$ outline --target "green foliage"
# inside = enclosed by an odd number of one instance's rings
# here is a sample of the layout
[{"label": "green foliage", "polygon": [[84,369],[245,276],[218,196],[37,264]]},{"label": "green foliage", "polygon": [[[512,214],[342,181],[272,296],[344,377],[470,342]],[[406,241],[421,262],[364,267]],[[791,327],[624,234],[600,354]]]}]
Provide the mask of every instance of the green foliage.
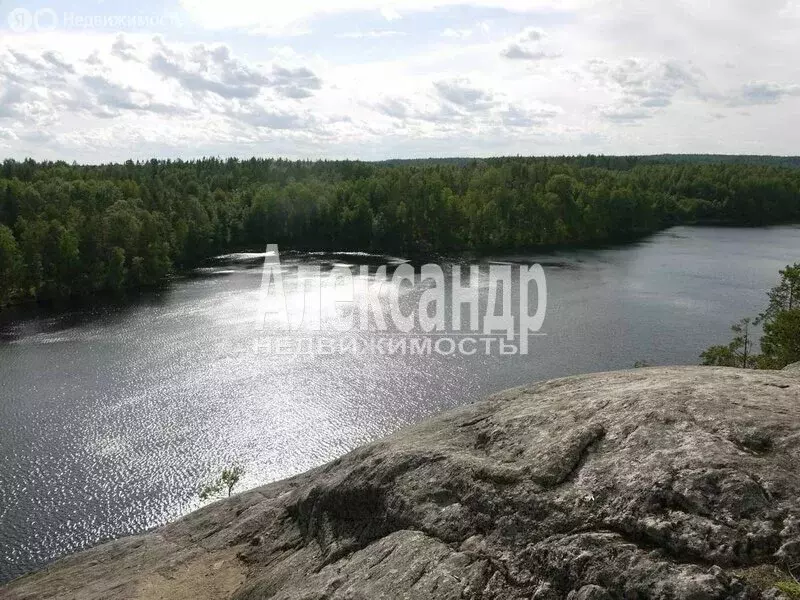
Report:
[{"label": "green foliage", "polygon": [[788,596],[792,599],[795,600],[795,599],[800,600],[800,583],[793,581],[780,581],[775,583],[775,587]]},{"label": "green foliage", "polygon": [[764,332],[761,341],[762,356],[761,361],[763,367],[779,369],[794,362],[800,361],[800,263],[796,263],[780,271],[781,278],[779,284],[768,293],[769,304],[766,310],[760,315],[758,320],[762,323]]},{"label": "green foliage", "polygon": [[385,163],[284,161],[280,159],[156,161],[90,166],[5,160],[0,167],[0,302],[54,300],[160,285],[174,270],[189,268],[218,253],[275,243],[295,249],[356,250],[410,254],[523,249],[544,245],[596,243],[627,239],[679,223],[724,222],[752,225],[800,220],[800,169],[774,165],[785,163],[752,157],[744,165],[717,158],[633,157],[584,157],[461,159],[438,161],[394,161]]},{"label": "green foliage", "polygon": [[732,574],[739,578],[757,590],[763,592],[776,588],[791,599],[800,600],[800,585],[792,573],[775,565],[762,564],[757,566],[735,571]]},{"label": "green foliage", "polygon": [[229,498],[233,489],[238,483],[245,472],[244,468],[238,465],[233,466],[224,468],[219,477],[212,482],[204,486],[199,493],[200,499],[205,501],[221,495],[226,491]]},{"label": "green foliage", "polygon": [[0,225],[0,308],[12,300],[18,289],[20,282],[21,256],[20,251],[12,231],[4,225]]},{"label": "green foliage", "polygon": [[731,326],[731,330],[734,334],[733,340],[726,346],[712,346],[701,354],[702,364],[709,366],[720,366],[744,368],[756,368],[758,358],[753,355],[753,342],[751,330],[751,319],[746,318]]},{"label": "green foliage", "polygon": [[768,321],[779,313],[796,309],[800,309],[800,263],[797,263],[792,266],[787,266],[784,270],[778,271],[781,279],[779,284],[768,292],[769,304],[766,310],[759,317],[758,321]]},{"label": "green foliage", "polygon": [[768,292],[769,303],[767,308],[753,323],[763,325],[763,334],[761,340],[761,355],[754,355],[752,351],[752,335],[750,329],[751,319],[744,319],[732,327],[735,336],[728,346],[712,346],[700,355],[704,365],[710,365],[749,368],[780,369],[792,363],[800,361],[800,262],[779,271],[780,283]]},{"label": "green foliage", "polygon": [[764,323],[764,332],[761,342],[764,363],[767,368],[782,368],[787,365],[800,361],[800,308],[779,312],[773,317]]}]

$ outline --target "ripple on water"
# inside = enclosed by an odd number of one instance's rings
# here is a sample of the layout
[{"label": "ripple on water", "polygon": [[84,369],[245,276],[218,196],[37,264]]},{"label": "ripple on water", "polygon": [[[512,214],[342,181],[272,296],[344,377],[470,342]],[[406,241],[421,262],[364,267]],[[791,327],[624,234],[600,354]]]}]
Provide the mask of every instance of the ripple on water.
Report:
[{"label": "ripple on water", "polygon": [[[679,228],[625,248],[492,258],[501,264],[543,262],[548,279],[549,301],[544,337],[532,339],[532,353],[525,357],[363,356],[283,357],[253,353],[260,272],[253,267],[264,254],[223,256],[220,276],[181,280],[157,298],[83,315],[23,320],[4,324],[0,352],[0,582],[22,574],[54,558],[118,536],[140,532],[176,518],[198,506],[197,488],[223,466],[237,461],[247,468],[242,488],[290,476],[325,462],[363,443],[442,410],[509,386],[567,374],[629,367],[642,358],[659,364],[696,362],[701,349],[728,336],[729,320],[758,312],[779,268],[799,257],[800,229],[734,230]],[[375,264],[387,258],[329,253],[312,258],[320,263]],[[307,259],[295,253],[287,258],[295,266]],[[402,295],[412,302],[422,287]]]}]

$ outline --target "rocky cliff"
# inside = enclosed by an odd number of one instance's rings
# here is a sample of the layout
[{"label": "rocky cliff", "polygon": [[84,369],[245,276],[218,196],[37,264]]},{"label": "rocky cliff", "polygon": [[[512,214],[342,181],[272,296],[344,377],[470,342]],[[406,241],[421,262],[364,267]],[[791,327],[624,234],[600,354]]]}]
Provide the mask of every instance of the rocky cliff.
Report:
[{"label": "rocky cliff", "polygon": [[361,448],[321,468],[208,506],[173,524],[144,535],[119,540],[67,558],[0,591],[2,598],[130,599],[135,598],[360,600],[391,599],[601,599],[618,598],[745,599],[793,597],[791,570],[800,571],[800,371],[768,372],[691,367],[646,369],[566,378],[503,392]]}]

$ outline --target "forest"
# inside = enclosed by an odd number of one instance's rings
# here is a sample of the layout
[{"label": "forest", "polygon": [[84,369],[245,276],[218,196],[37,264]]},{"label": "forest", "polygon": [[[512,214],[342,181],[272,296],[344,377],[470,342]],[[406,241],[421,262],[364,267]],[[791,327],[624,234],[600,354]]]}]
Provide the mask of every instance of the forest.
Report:
[{"label": "forest", "polygon": [[248,160],[208,158],[194,161],[157,160],[88,166],[60,162],[4,161],[0,167],[0,306],[27,301],[49,302],[102,293],[117,293],[158,285],[175,273],[194,267],[216,254],[275,243],[287,249],[358,250],[408,255],[517,250],[546,246],[595,244],[630,239],[677,224],[702,223],[757,225],[800,221],[800,171],[790,159],[753,157],[740,162],[699,157],[582,157],[462,159],[373,163],[354,161],[295,161],[255,158]]}]

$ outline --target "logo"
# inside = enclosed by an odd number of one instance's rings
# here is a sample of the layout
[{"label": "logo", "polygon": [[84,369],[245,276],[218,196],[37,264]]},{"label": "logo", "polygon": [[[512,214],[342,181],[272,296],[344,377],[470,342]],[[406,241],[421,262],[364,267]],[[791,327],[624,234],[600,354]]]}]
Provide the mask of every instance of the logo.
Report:
[{"label": "logo", "polygon": [[8,13],[8,23],[11,30],[18,33],[25,32],[32,28],[33,24],[33,14],[28,9],[22,8],[17,8]]},{"label": "logo", "polygon": [[29,31],[45,32],[52,31],[58,26],[58,17],[55,11],[49,8],[39,9],[33,12],[24,8],[14,8],[8,15],[7,21],[10,29],[17,33],[23,33]]},{"label": "logo", "polygon": [[180,27],[180,20],[174,15],[120,14],[79,14],[72,12],[65,12],[60,15],[51,8],[44,8],[33,11],[22,7],[11,10],[8,15],[7,20],[10,30],[17,33],[23,33],[31,31],[40,32],[49,32],[59,28],[71,30],[76,29],[110,29],[115,30],[158,29]]},{"label": "logo", "polygon": [[497,263],[464,266],[453,264],[426,264],[417,269],[407,262],[375,266],[334,263],[324,270],[319,263],[283,264],[277,245],[268,245],[263,268],[257,321],[259,334],[255,350],[275,354],[409,354],[472,355],[476,354],[525,355],[529,353],[529,338],[541,335],[547,307],[547,286],[544,271],[540,265]]}]

